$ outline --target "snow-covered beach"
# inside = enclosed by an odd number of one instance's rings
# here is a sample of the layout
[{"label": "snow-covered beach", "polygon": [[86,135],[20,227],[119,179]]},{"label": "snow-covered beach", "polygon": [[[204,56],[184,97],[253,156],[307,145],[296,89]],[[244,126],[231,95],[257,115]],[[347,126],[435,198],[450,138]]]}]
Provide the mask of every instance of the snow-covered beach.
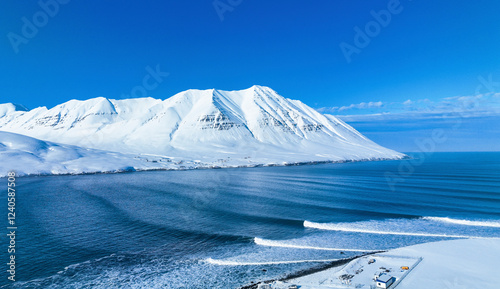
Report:
[{"label": "snow-covered beach", "polygon": [[[465,288],[497,289],[500,282],[500,277],[498,273],[498,260],[500,260],[500,238],[484,238],[480,239],[461,239],[420,244],[391,250],[386,252],[363,256],[355,259],[346,264],[331,268],[318,272],[291,279],[269,282],[269,288],[291,288],[292,284],[304,289],[343,288],[378,288],[373,277],[380,274],[394,277],[394,283],[387,288],[409,289],[430,288],[456,289]],[[259,288],[266,288],[267,285],[262,284]]]}]

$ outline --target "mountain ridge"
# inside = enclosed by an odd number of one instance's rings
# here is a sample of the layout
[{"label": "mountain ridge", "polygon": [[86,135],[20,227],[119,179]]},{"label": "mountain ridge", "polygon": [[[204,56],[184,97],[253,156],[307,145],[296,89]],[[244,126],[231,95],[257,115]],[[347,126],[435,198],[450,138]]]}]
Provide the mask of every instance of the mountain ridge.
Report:
[{"label": "mountain ridge", "polygon": [[231,157],[247,161],[249,158],[258,159],[263,163],[271,163],[376,159],[396,159],[404,157],[404,155],[382,147],[374,143],[341,120],[331,115],[323,115],[300,101],[283,97],[269,87],[255,85],[247,89],[228,91],[213,89],[200,90],[192,89],[180,92],[171,97],[162,100],[149,97],[129,99],[111,99],[100,97],[84,100],[71,100],[48,109],[42,106],[28,111],[8,110],[3,116],[0,112],[0,131],[9,132],[29,136],[37,139],[88,148],[131,154],[149,154],[180,157],[191,159],[201,159],[209,161]]}]

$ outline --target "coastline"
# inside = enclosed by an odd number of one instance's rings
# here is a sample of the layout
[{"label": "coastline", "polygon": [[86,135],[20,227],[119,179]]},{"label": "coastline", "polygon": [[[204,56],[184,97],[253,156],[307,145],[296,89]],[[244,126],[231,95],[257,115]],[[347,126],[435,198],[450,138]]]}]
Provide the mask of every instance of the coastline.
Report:
[{"label": "coastline", "polygon": [[291,273],[287,274],[285,277],[277,279],[273,279],[262,281],[252,284],[239,287],[239,289],[257,289],[259,284],[268,284],[277,281],[282,281],[280,282],[289,281],[294,279],[311,275],[320,272],[345,265],[355,260],[365,256],[374,255],[372,254],[387,252],[385,251],[375,251],[377,252],[372,252],[351,257],[329,262],[325,264],[319,265],[306,269]]},{"label": "coastline", "polygon": [[[195,170],[218,169],[254,168],[257,167],[275,167],[298,166],[329,164],[336,164],[358,162],[381,161],[386,161],[410,159],[412,158],[405,154],[399,158],[372,158],[356,159],[336,160],[314,161],[289,162],[277,163],[274,162],[270,163],[264,163],[244,165],[231,165],[223,166],[215,165],[183,166],[179,166],[178,168],[166,167],[154,167],[150,168],[144,167],[128,167],[121,169],[101,171],[92,171],[69,173],[71,172],[60,172],[62,173],[55,172],[47,173],[43,172],[39,173],[23,173],[25,172],[18,173],[19,169],[13,169],[9,171],[16,171],[16,177],[32,177],[55,176],[66,176],[108,174],[129,173],[138,172],[161,171],[180,171]],[[2,175],[0,173],[0,178],[6,178],[8,174]]]},{"label": "coastline", "polygon": [[[496,289],[500,283],[500,277],[497,271],[497,264],[500,259],[500,238],[484,238],[480,239],[459,239],[431,242],[414,245],[373,253],[365,254],[332,262],[325,265],[290,274],[283,278],[275,280],[268,280],[241,287],[239,289],[257,289],[259,284],[269,284],[275,282],[270,288],[288,288],[291,284],[296,285],[303,289],[340,288],[369,288],[375,284],[372,278],[380,265],[379,260],[392,260],[393,263],[402,262],[393,260],[403,260],[405,265],[410,265],[410,269],[405,271],[398,267],[392,268],[394,273],[398,276],[393,287],[400,289],[438,288],[471,288]],[[352,284],[348,286],[341,283],[338,277],[358,268],[357,272],[353,274]],[[365,264],[367,258],[376,259],[376,263],[370,267],[369,263]],[[363,277],[357,277],[358,272],[362,272],[364,268]],[[417,260],[417,262],[408,264],[409,259]]]}]

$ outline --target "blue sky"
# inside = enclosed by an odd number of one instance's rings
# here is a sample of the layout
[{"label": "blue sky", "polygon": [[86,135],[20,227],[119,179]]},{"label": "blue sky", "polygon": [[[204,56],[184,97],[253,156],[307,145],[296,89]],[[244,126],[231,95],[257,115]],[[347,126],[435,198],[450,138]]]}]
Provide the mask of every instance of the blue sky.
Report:
[{"label": "blue sky", "polygon": [[[375,1],[292,1],[225,0],[209,1],[88,1],[48,0],[24,2],[7,0],[1,3],[0,27],[3,40],[0,44],[2,102],[20,103],[30,108],[44,105],[50,107],[71,99],[86,99],[99,96],[118,98],[146,95],[163,99],[188,88],[244,89],[256,84],[269,86],[287,98],[298,99],[324,112],[341,115],[392,114],[414,112],[426,113],[435,111],[435,105],[458,98],[489,94],[492,102],[498,101],[492,95],[500,91],[500,32],[498,21],[499,1],[438,1],[405,0]],[[465,144],[445,149],[480,150],[477,139],[468,136],[461,139]],[[384,132],[377,133],[375,123],[373,129],[360,125],[358,129],[375,139],[387,139]],[[142,80],[157,69],[153,84],[144,89]],[[384,145],[402,150],[413,150],[410,145],[402,146],[395,142]],[[400,135],[409,141],[416,136],[402,130]],[[390,119],[378,117],[380,124],[391,126]],[[348,56],[340,47],[352,47]],[[410,109],[402,104],[408,100],[413,103]],[[363,121],[351,119],[354,125]],[[500,142],[487,146],[491,149]],[[475,114],[474,118],[486,116]]]}]

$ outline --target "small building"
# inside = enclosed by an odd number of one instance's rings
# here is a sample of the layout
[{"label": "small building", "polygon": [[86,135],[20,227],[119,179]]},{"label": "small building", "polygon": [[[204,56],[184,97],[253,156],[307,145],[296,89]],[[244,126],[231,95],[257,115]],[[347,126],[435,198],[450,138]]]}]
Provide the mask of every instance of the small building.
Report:
[{"label": "small building", "polygon": [[395,279],[395,278],[389,275],[384,274],[382,275],[381,275],[375,280],[377,288],[388,288],[394,283]]},{"label": "small building", "polygon": [[386,274],[381,271],[376,271],[376,272],[373,277],[373,281],[376,281],[381,275]]}]

